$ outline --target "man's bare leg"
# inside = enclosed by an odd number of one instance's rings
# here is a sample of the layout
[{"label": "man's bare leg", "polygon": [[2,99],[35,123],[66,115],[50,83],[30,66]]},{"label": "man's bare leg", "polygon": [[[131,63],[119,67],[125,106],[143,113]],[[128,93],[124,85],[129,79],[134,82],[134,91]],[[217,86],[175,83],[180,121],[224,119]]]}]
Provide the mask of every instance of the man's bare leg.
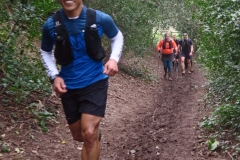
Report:
[{"label": "man's bare leg", "polygon": [[189,59],[187,59],[188,68],[188,72],[190,75],[191,71],[191,60]]},{"label": "man's bare leg", "polygon": [[99,124],[102,118],[97,116],[86,114],[82,114],[81,119],[81,123],[82,137],[84,142],[83,147],[82,153],[81,158],[82,156],[82,160],[98,160],[100,155],[100,145],[98,137],[98,130]]},{"label": "man's bare leg", "polygon": [[99,124],[102,118],[100,117],[95,116],[87,114],[82,114],[81,117],[82,118],[73,124],[69,125],[69,127],[71,131],[73,139],[80,142],[84,142],[82,153],[82,160],[98,160],[100,155],[100,148],[98,130]]},{"label": "man's bare leg", "polygon": [[185,57],[181,57],[181,61],[182,73],[185,74]]}]

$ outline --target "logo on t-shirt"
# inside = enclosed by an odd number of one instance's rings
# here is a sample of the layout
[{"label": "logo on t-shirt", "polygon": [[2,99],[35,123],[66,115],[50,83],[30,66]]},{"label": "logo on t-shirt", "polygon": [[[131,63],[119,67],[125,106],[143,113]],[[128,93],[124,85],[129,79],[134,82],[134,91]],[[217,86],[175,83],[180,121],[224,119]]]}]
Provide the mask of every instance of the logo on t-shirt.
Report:
[{"label": "logo on t-shirt", "polygon": [[55,27],[57,27],[61,25],[59,21],[55,22]]}]

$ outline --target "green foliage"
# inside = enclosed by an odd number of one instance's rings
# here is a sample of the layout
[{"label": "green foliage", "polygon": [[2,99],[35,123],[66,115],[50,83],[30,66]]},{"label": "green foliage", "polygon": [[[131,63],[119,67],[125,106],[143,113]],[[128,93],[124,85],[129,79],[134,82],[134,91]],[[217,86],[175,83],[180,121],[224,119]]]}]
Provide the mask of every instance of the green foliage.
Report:
[{"label": "green foliage", "polygon": [[9,147],[5,144],[3,144],[1,148],[1,152],[6,153],[10,152],[10,151]]},{"label": "green foliage", "polygon": [[[240,120],[240,80],[240,28],[240,10],[239,12],[240,5],[239,0],[214,0],[210,1],[200,0],[188,0],[189,4],[192,4],[196,6],[196,10],[192,12],[192,16],[197,23],[196,24],[199,30],[196,40],[198,43],[198,58],[206,69],[208,73],[207,77],[209,81],[208,84],[209,89],[207,99],[208,105],[213,107],[214,111],[210,116],[205,118],[200,124],[203,127],[210,129],[213,131],[216,137],[224,139],[232,137],[231,139],[238,136]],[[210,141],[211,146],[215,143]],[[225,147],[226,149],[230,147]]]},{"label": "green foliage", "polygon": [[227,129],[231,131],[239,131],[240,125],[240,106],[227,104],[228,105],[223,105],[216,108],[216,109],[210,117],[205,117],[201,123],[199,124],[203,127],[210,129]]},{"label": "green foliage", "polygon": [[219,144],[220,143],[213,138],[211,136],[208,142],[207,140],[208,148],[208,149],[212,151],[216,149],[218,146]]},{"label": "green foliage", "polygon": [[238,0],[233,1],[231,0],[226,0],[202,1],[196,0],[194,1],[199,8],[196,13],[196,16],[200,21],[199,25],[203,26],[201,31],[200,29],[201,36],[198,41],[199,41],[199,53],[201,53],[199,56],[200,61],[204,64],[207,69],[209,73],[208,77],[209,79],[209,94],[211,99],[220,106],[214,113],[216,120],[217,124],[223,126],[228,126],[232,128],[235,128],[236,123],[239,123],[238,118],[240,114],[239,110],[240,96],[240,87],[239,83],[240,75],[240,40],[240,26],[239,28],[240,20],[240,14],[239,10],[240,4]]},{"label": "green foliage", "polygon": [[46,123],[48,119],[52,119],[53,118],[53,114],[49,112],[44,108],[42,106],[40,109],[36,109],[39,108],[39,104],[33,103],[31,104],[30,105],[31,111],[36,117],[39,122],[39,124],[43,132],[47,132],[48,130],[47,125],[46,127]]},{"label": "green foliage", "polygon": [[234,105],[228,105],[230,104],[218,107],[214,113],[215,117],[215,121],[218,122],[216,123],[226,129],[227,128],[229,128],[234,131],[239,131],[240,127],[240,106]]},{"label": "green foliage", "polygon": [[201,123],[200,121],[200,127],[202,127],[210,130],[213,129],[213,128],[216,124],[215,117],[211,116],[209,117],[204,117],[202,121]]},{"label": "green foliage", "polygon": [[46,123],[47,119],[49,119],[53,118],[53,114],[44,109],[43,109],[40,111],[35,111],[33,108],[32,111],[38,120],[39,122],[39,124],[43,132],[47,132],[48,130],[47,126],[46,128]]},{"label": "green foliage", "polygon": [[[1,94],[3,93],[7,94],[11,97],[14,97],[14,101],[16,104],[26,100],[26,97],[32,92],[38,92],[42,96],[49,94],[49,88],[50,86],[40,59],[39,53],[39,45],[40,33],[42,25],[49,13],[51,13],[54,9],[55,2],[46,2],[38,0],[30,3],[30,1],[11,1],[8,0],[0,2],[0,44],[0,73],[4,74],[0,81]],[[42,9],[47,8],[44,10]]]}]

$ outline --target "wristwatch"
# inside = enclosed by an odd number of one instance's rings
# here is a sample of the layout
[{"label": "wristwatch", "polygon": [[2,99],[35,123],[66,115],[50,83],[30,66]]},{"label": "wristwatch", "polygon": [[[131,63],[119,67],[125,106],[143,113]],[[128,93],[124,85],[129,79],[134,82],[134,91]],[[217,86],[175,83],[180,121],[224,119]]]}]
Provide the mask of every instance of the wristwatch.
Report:
[{"label": "wristwatch", "polygon": [[53,84],[54,81],[59,75],[60,74],[56,74],[49,77],[51,83]]}]

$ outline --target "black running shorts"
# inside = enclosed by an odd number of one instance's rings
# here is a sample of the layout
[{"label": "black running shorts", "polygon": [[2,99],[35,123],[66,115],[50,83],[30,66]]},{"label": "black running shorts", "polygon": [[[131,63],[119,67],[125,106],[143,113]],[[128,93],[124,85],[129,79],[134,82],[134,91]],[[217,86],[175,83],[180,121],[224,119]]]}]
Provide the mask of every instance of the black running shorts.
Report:
[{"label": "black running shorts", "polygon": [[189,54],[191,53],[182,52],[181,55],[181,57],[185,57],[187,59],[191,59],[191,56]]},{"label": "black running shorts", "polygon": [[81,114],[84,113],[93,115],[101,117],[104,117],[105,113],[107,96],[108,84],[108,78],[107,78],[94,83],[84,88],[78,89],[69,90],[61,96],[61,100],[68,124],[72,124],[76,122],[81,118]]}]

